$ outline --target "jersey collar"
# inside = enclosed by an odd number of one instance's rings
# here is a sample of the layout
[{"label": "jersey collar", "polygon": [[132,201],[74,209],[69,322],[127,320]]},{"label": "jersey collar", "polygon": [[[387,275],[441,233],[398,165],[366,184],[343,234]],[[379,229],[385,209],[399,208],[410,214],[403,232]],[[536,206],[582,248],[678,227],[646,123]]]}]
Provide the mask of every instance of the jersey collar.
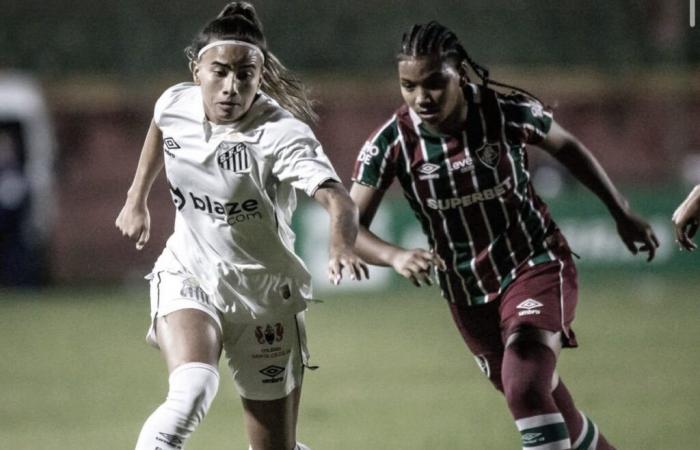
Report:
[{"label": "jersey collar", "polygon": [[[245,133],[258,115],[258,113],[266,102],[267,96],[261,92],[256,97],[248,110],[243,117],[236,121],[225,126],[230,128],[229,133],[239,134],[241,136],[246,136],[250,133]],[[205,115],[203,102],[199,101],[200,107],[197,111],[198,116],[200,117],[204,133],[205,141],[209,141],[213,133],[213,129],[212,124]],[[254,136],[253,140],[258,140]],[[255,136],[257,133],[253,133]]]}]

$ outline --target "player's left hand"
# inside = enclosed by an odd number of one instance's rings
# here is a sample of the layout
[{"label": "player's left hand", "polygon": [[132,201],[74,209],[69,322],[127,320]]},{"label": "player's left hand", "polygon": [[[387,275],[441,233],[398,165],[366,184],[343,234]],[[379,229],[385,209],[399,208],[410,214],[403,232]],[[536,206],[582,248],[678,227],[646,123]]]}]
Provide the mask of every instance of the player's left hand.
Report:
[{"label": "player's left hand", "polygon": [[672,217],[676,239],[682,249],[690,251],[697,249],[697,245],[692,240],[698,230],[700,223],[700,186],[696,186],[687,197],[675,211]]},{"label": "player's left hand", "polygon": [[648,252],[647,262],[651,261],[655,257],[656,250],[659,246],[659,241],[650,225],[644,220],[631,211],[625,211],[615,218],[618,232],[622,240],[631,253],[636,255],[640,252]]},{"label": "player's left hand", "polygon": [[350,279],[360,281],[362,278],[369,279],[369,270],[367,265],[352,249],[345,247],[340,248],[331,248],[328,266],[328,273],[329,281],[335,285],[339,285],[343,277],[343,270],[348,269]]}]

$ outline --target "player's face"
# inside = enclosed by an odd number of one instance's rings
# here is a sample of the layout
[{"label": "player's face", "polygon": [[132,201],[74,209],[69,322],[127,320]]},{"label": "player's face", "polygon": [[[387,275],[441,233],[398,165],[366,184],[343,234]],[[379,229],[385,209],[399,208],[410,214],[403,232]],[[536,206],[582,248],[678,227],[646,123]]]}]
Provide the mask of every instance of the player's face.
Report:
[{"label": "player's face", "polygon": [[408,105],[423,121],[428,128],[442,133],[450,133],[460,129],[466,118],[466,102],[462,91],[463,81],[462,77],[454,65],[434,57],[409,57],[401,60],[398,65],[398,70],[402,96]]},{"label": "player's face", "polygon": [[230,123],[239,119],[249,110],[261,83],[263,61],[261,55],[256,50],[240,45],[220,45],[211,48],[205,52],[193,70],[194,81],[201,87],[205,112],[208,120],[217,124],[223,124]]}]

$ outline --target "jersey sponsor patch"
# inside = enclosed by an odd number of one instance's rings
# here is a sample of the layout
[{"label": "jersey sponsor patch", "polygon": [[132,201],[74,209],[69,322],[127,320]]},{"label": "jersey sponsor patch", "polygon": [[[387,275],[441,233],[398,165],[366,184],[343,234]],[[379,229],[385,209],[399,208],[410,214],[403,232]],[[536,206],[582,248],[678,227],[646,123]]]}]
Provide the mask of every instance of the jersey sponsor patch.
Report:
[{"label": "jersey sponsor patch", "polygon": [[250,157],[248,153],[248,147],[243,143],[239,143],[227,141],[223,141],[216,147],[217,159],[217,163],[222,169],[229,170],[235,173],[245,173],[249,171],[250,167]]},{"label": "jersey sponsor patch", "polygon": [[443,198],[427,198],[426,203],[429,208],[439,210],[448,210],[465,207],[469,206],[473,204],[496,199],[507,193],[513,187],[509,176],[502,182],[492,188],[485,189],[481,191],[459,197]]},{"label": "jersey sponsor patch", "polygon": [[488,167],[495,168],[498,163],[500,159],[500,143],[496,142],[497,143],[488,143],[476,150],[476,154],[480,162]]},{"label": "jersey sponsor patch", "polygon": [[452,161],[449,166],[451,171],[455,172],[464,173],[473,170],[474,166],[472,158],[468,155],[466,155],[465,158],[456,161]]},{"label": "jersey sponsor patch", "polygon": [[362,148],[359,154],[358,159],[362,164],[366,165],[370,165],[373,157],[377,156],[379,153],[379,148],[375,145],[371,144],[370,142],[366,142]]}]

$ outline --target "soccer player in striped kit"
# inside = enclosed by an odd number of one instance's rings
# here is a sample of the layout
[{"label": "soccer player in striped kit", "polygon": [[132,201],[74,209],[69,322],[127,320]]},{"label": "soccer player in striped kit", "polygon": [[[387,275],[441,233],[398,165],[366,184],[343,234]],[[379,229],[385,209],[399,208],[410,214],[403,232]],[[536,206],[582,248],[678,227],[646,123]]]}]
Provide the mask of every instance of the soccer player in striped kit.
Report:
[{"label": "soccer player in striped kit", "polygon": [[[418,286],[430,282],[429,272],[435,266],[442,294],[448,301],[455,323],[482,370],[497,389],[503,392],[521,435],[523,449],[553,450],[566,449],[613,449],[596,425],[575,407],[571,396],[555,370],[560,348],[577,346],[571,325],[577,300],[576,271],[567,242],[550,216],[546,205],[536,194],[530,181],[526,144],[536,145],[556,158],[605,203],[616,223],[621,238],[632,253],[647,252],[651,261],[659,244],[650,226],[633,212],[588,149],[552,119],[552,114],[537,99],[521,90],[505,95],[489,86],[510,87],[489,79],[487,70],[473,61],[452,31],[435,22],[413,26],[403,37],[398,62],[400,88],[405,104],[370,137],[360,152],[355,166],[351,196],[360,209],[360,232],[356,244],[359,255],[371,264],[391,267]],[[428,239],[430,250],[400,248],[371,233],[369,227],[387,188],[396,178]],[[468,77],[469,68],[482,80],[474,85]]]},{"label": "soccer player in striped kit", "polygon": [[187,439],[206,414],[219,386],[218,362],[223,348],[242,402],[248,438],[252,450],[309,450],[296,441],[296,425],[304,367],[309,357],[305,342],[304,309],[312,294],[310,274],[294,250],[294,235],[290,225],[298,188],[317,201],[330,213],[329,276],[337,285],[344,270],[358,280],[368,269],[353,250],[358,225],[356,208],[312,132],[303,121],[314,116],[302,86],[267,49],[261,24],[253,7],[246,2],[233,2],[202,29],[188,50],[194,83],[180,83],[166,90],[156,102],[153,119],[125,205],[115,225],[141,249],[148,239],[149,217],[146,202],[151,185],[164,166],[176,208],[175,227],[151,274],[151,326],[147,339],[161,350],[169,371],[169,390],[165,402],[144,422],[135,450],[183,449]]}]

